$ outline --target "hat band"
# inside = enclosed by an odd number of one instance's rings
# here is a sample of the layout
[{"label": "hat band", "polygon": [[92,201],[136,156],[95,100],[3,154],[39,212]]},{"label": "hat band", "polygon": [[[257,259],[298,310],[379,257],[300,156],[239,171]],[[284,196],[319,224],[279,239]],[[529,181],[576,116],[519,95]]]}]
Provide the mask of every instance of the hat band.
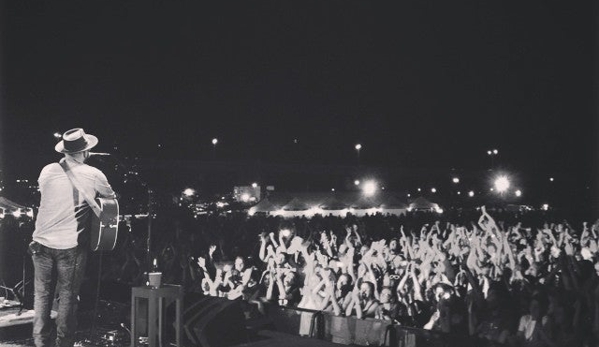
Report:
[{"label": "hat band", "polygon": [[87,140],[83,137],[79,138],[75,140],[71,141],[62,140],[64,141],[64,149],[70,152],[75,152],[80,151],[86,148],[87,144]]}]

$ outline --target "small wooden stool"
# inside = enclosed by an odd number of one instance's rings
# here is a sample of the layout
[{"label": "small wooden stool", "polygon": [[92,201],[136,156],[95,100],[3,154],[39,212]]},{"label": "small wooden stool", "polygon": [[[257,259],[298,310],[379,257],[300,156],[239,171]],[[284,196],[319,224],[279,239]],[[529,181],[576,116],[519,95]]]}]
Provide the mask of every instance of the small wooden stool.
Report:
[{"label": "small wooden stool", "polygon": [[[138,299],[148,299],[148,339],[149,347],[153,347],[162,346],[163,319],[164,299],[172,299],[176,300],[176,320],[175,324],[176,342],[177,346],[181,347],[182,317],[183,295],[183,287],[179,285],[172,285],[166,284],[156,288],[147,286],[135,287],[132,288],[131,309],[131,347],[136,347],[138,338],[136,328],[136,323],[138,316]],[[155,325],[158,319],[158,326]]]}]

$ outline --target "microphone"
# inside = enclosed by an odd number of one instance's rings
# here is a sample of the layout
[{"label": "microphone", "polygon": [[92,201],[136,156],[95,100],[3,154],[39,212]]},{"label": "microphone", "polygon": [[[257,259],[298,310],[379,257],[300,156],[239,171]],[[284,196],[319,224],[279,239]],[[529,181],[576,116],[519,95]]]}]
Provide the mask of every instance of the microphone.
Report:
[{"label": "microphone", "polygon": [[112,155],[110,153],[96,152],[89,152],[89,156],[108,156]]}]

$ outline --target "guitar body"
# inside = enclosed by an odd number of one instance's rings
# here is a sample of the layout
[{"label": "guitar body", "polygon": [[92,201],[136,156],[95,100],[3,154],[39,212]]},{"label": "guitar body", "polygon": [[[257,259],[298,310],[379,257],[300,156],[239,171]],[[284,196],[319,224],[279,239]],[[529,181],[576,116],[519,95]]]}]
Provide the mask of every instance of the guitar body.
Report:
[{"label": "guitar body", "polygon": [[118,234],[119,214],[119,208],[117,200],[113,198],[96,198],[95,200],[100,207],[102,212],[99,217],[92,213],[92,218],[90,230],[91,247],[92,251],[111,251],[115,248]]}]

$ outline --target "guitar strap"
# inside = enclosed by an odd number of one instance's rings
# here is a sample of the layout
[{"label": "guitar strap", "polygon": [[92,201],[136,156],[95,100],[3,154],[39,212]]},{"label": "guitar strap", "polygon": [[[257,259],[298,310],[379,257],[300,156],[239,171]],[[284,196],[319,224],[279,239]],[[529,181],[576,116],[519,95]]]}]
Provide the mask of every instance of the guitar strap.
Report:
[{"label": "guitar strap", "polygon": [[63,169],[67,175],[71,182],[74,188],[82,194],[84,198],[87,202],[96,216],[100,217],[102,210],[95,200],[88,195],[84,190],[80,188],[81,186],[76,178],[73,174],[66,162],[67,161],[63,161],[59,162],[60,165]]}]

